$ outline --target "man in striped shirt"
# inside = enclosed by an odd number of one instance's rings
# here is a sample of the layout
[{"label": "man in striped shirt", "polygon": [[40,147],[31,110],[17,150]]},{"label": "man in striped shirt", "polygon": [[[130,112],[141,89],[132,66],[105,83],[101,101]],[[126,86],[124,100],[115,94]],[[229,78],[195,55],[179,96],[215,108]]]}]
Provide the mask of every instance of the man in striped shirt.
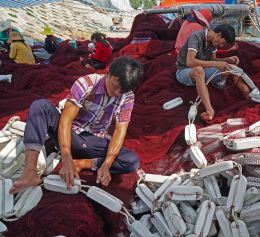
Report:
[{"label": "man in striped shirt", "polygon": [[[136,170],[139,165],[139,159],[135,153],[122,146],[130,119],[134,103],[134,95],[132,91],[135,88],[142,73],[142,69],[139,63],[128,57],[119,57],[111,65],[107,76],[102,76],[95,74],[85,76],[78,79],[71,88],[71,92],[60,115],[58,110],[50,101],[42,99],[36,101],[31,105],[24,135],[24,142],[26,151],[24,172],[21,178],[15,182],[10,192],[15,193],[26,187],[38,185],[41,181],[36,172],[36,167],[39,153],[42,148],[47,133],[60,150],[62,159],[62,166],[59,173],[66,183],[68,188],[73,186],[74,177],[79,178],[78,173],[83,169],[88,169],[97,170],[97,177],[96,182],[107,186],[111,180],[110,173],[127,173]],[[116,121],[115,128],[111,139],[108,138],[107,131],[114,117]],[[81,158],[77,160],[73,160],[73,158]]]}]

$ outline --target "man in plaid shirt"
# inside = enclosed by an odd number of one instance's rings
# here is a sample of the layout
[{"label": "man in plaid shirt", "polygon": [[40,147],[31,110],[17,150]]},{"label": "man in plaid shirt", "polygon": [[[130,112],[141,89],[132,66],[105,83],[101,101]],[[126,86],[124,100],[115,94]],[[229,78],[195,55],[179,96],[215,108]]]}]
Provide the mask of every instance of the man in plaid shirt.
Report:
[{"label": "man in plaid shirt", "polygon": [[[70,189],[73,185],[74,177],[79,178],[78,173],[83,169],[88,169],[97,170],[97,177],[96,182],[107,186],[111,180],[110,173],[127,173],[136,170],[139,165],[139,159],[135,153],[122,146],[130,119],[134,103],[134,95],[132,91],[135,88],[142,73],[142,69],[139,63],[128,57],[119,57],[111,65],[107,76],[102,76],[95,74],[80,77],[74,84],[71,89],[71,93],[68,97],[61,113],[50,101],[43,99],[33,102],[30,108],[24,135],[25,152],[25,166],[23,174],[19,180],[14,183],[10,191],[11,193],[15,193],[28,186],[37,186],[42,180],[36,175],[36,168],[39,153],[44,143],[47,133],[60,150],[62,159],[62,166],[59,173]],[[107,131],[114,117],[116,121],[115,128],[112,138],[108,138]],[[81,159],[73,161],[73,157]]]}]

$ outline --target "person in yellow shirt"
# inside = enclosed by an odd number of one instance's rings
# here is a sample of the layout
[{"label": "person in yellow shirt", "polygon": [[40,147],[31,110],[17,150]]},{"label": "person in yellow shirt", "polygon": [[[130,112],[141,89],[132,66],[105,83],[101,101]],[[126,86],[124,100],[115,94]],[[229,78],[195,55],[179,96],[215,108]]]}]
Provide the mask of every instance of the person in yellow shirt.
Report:
[{"label": "person in yellow shirt", "polygon": [[32,53],[30,46],[25,43],[23,37],[22,39],[21,35],[16,32],[11,32],[10,35],[8,43],[10,44],[10,50],[9,57],[17,63],[22,64],[35,64],[35,59]]}]

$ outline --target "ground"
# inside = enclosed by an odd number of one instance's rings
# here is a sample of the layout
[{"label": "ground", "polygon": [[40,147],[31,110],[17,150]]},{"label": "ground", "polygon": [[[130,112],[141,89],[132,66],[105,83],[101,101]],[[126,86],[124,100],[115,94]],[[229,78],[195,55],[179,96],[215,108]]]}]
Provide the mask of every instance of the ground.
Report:
[{"label": "ground", "polygon": [[[126,37],[129,33],[134,17],[140,12],[136,11],[131,12],[111,11],[107,11],[100,8],[95,8],[88,6],[76,1],[63,1],[56,3],[51,3],[32,7],[20,8],[0,8],[0,20],[11,19],[12,25],[18,28],[24,36],[27,36],[37,40],[43,40],[44,36],[38,33],[46,26],[51,27],[55,34],[63,40],[74,38],[78,40],[83,39],[88,39],[93,32],[99,31],[105,33],[110,37]],[[121,32],[114,32],[110,31],[110,27],[112,24],[112,18],[121,14],[123,18],[123,26],[125,30]]]}]

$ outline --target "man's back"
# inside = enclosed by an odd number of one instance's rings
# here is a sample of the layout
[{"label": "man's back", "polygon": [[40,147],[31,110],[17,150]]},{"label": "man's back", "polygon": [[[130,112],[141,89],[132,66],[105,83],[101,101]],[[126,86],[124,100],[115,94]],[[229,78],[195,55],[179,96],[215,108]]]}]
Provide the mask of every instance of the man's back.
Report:
[{"label": "man's back", "polygon": [[13,42],[10,47],[10,50],[9,57],[15,61],[17,63],[29,64],[33,64],[35,63],[35,59],[32,53],[32,51],[30,47],[26,44],[22,42],[16,41],[18,42]]},{"label": "man's back", "polygon": [[44,49],[49,53],[52,54],[56,51],[57,46],[57,42],[56,42],[57,40],[55,36],[51,35],[52,36],[47,36],[45,39]]}]

